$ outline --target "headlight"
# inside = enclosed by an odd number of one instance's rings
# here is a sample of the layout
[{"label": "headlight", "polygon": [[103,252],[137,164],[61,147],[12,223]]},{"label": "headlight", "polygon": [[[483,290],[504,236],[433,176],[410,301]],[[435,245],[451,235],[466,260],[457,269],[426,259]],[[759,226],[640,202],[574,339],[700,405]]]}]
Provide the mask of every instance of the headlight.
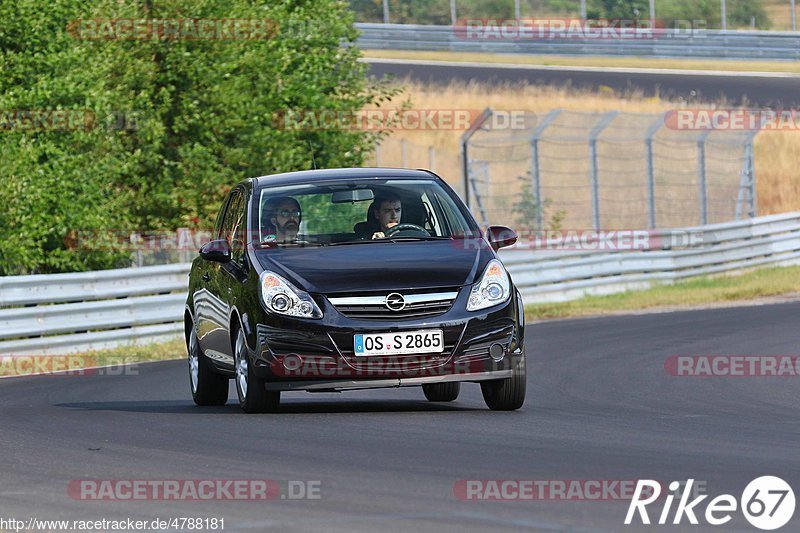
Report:
[{"label": "headlight", "polygon": [[509,299],[511,292],[509,277],[504,267],[500,261],[496,259],[492,259],[488,264],[479,282],[474,285],[471,290],[467,307],[467,311],[475,311],[494,306],[504,302]]},{"label": "headlight", "polygon": [[277,314],[302,318],[322,318],[322,312],[308,293],[297,288],[280,276],[270,271],[264,271],[260,277],[261,295],[262,301],[268,311]]}]

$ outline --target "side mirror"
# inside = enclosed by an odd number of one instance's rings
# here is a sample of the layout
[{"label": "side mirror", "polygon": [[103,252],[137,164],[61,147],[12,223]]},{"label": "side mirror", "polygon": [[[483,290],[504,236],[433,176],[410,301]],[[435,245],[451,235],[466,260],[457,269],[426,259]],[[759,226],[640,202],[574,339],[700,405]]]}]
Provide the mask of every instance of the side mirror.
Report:
[{"label": "side mirror", "polygon": [[203,245],[200,249],[199,253],[202,258],[208,261],[223,263],[227,263],[231,261],[231,249],[229,243],[225,239],[221,240],[213,240]]},{"label": "side mirror", "polygon": [[496,251],[504,247],[510,246],[516,243],[518,237],[515,231],[505,226],[490,226],[487,230],[487,239],[492,248]]}]

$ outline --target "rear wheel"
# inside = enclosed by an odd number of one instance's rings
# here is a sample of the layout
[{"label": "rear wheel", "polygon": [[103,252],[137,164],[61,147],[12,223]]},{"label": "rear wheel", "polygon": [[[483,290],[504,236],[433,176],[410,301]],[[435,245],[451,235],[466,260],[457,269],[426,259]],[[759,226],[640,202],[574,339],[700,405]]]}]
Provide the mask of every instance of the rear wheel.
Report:
[{"label": "rear wheel", "polygon": [[440,383],[423,385],[422,387],[425,397],[432,402],[448,402],[456,400],[459,394],[461,384],[458,382],[451,382],[449,383]]},{"label": "rear wheel", "polygon": [[211,364],[200,349],[197,335],[193,326],[189,335],[188,351],[188,359],[190,384],[193,400],[199,406],[216,406],[223,405],[227,402],[229,381],[227,377],[217,373],[213,369]]},{"label": "rear wheel", "polygon": [[267,391],[263,380],[255,375],[248,356],[245,336],[241,329],[237,329],[236,340],[234,348],[234,360],[236,375],[235,380],[240,407],[247,413],[259,413],[276,411],[280,402],[280,391]]},{"label": "rear wheel", "polygon": [[500,380],[485,381],[481,382],[481,389],[486,405],[492,410],[517,410],[524,404],[526,392],[526,363],[524,355],[514,369],[512,377]]}]

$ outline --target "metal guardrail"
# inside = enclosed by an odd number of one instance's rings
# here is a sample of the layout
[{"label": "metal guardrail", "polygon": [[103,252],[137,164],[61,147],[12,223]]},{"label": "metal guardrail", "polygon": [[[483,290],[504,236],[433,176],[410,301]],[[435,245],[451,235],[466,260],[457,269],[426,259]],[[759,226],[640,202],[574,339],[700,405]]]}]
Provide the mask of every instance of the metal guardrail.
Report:
[{"label": "metal guardrail", "polygon": [[[75,352],[127,344],[142,344],[176,338],[182,334],[182,318],[190,264],[181,264],[69,274],[7,277],[0,278],[0,354],[45,355]],[[526,250],[523,242],[500,253],[526,303],[564,301],[591,294],[605,294],[649,287],[659,283],[669,283],[688,278],[761,266],[800,264],[800,211],[728,223],[649,233],[653,248],[638,251],[614,252]],[[695,244],[669,249],[663,247],[676,233],[695,236]]]},{"label": "metal guardrail", "polygon": [[800,212],[796,212],[727,223],[655,232],[650,232],[652,242],[664,242],[677,232],[695,236],[697,244],[676,249],[653,249],[619,252],[528,250],[519,245],[504,252],[502,258],[527,304],[566,301],[589,295],[599,295],[646,288],[663,283],[671,283],[693,277],[716,274],[762,266],[800,265]]},{"label": "metal guardrail", "polygon": [[47,355],[101,349],[127,344],[142,344],[172,339],[183,332],[182,320],[188,282],[189,263],[171,265],[64,274],[0,277],[0,354],[35,355]]},{"label": "metal guardrail", "polygon": [[373,49],[472,52],[483,52],[513,54],[540,54],[614,56],[687,57],[746,59],[776,59],[793,60],[800,59],[800,34],[791,32],[753,31],[745,30],[658,30],[649,37],[630,39],[613,39],[581,38],[567,32],[560,34],[550,29],[546,38],[488,38],[468,37],[463,28],[457,30],[454,26],[357,23],[356,27],[361,33],[356,44],[362,49]]}]

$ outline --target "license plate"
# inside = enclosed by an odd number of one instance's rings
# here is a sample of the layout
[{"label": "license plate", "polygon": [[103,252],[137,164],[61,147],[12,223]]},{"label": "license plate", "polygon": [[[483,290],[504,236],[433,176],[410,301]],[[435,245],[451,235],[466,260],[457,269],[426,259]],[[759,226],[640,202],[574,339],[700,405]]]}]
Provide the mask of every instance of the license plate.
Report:
[{"label": "license plate", "polygon": [[395,355],[429,353],[440,353],[444,351],[443,331],[437,329],[406,332],[367,334],[355,334],[354,339],[354,352],[356,356],[389,355]]}]

